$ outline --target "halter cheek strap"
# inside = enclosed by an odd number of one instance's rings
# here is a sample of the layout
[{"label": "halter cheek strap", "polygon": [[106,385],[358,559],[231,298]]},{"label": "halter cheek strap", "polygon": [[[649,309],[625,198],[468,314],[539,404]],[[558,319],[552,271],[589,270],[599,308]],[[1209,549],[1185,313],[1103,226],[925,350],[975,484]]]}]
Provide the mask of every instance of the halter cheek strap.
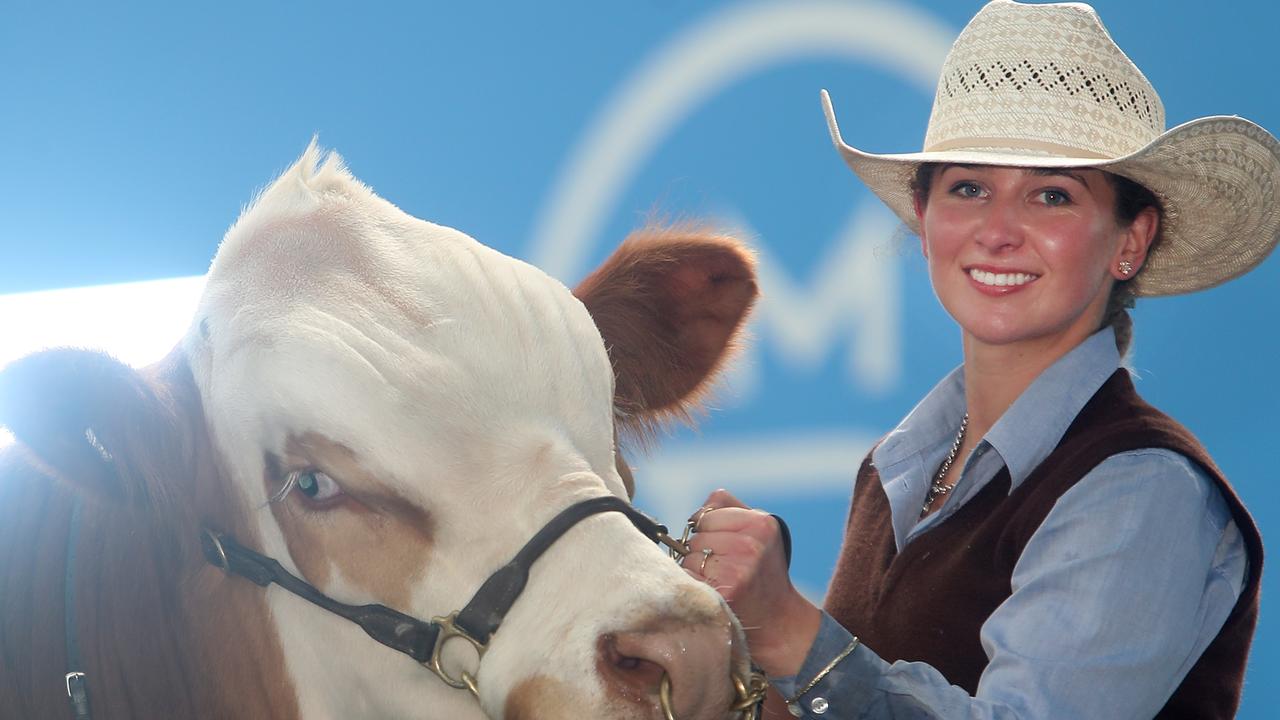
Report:
[{"label": "halter cheek strap", "polygon": [[232,537],[205,530],[201,538],[203,552],[207,560],[230,574],[243,577],[262,587],[275,583],[290,592],[322,608],[357,624],[372,638],[421,662],[429,660],[440,629],[435,623],[427,623],[379,604],[351,605],[338,602],[286,570],[275,560],[243,547]]},{"label": "halter cheek strap", "polygon": [[514,559],[490,576],[462,610],[447,617],[438,617],[426,622],[379,604],[354,606],[338,602],[283,568],[278,561],[248,549],[229,536],[207,530],[202,533],[202,549],[208,562],[263,587],[273,583],[302,598],[358,625],[374,640],[430,666],[447,684],[476,691],[473,679],[464,673],[460,679],[448,676],[439,665],[439,648],[452,637],[460,636],[470,641],[482,656],[492,636],[524,589],[532,565],[555,541],[576,524],[591,516],[606,512],[621,512],[647,537],[656,540],[666,535],[666,528],[614,495],[584,500],[563,510],[527,542]]}]

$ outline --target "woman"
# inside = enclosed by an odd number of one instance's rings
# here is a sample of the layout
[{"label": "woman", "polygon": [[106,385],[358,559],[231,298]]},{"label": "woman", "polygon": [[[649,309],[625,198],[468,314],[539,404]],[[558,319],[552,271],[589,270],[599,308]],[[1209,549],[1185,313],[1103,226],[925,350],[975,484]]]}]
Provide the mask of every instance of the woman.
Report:
[{"label": "woman", "polygon": [[877,156],[851,148],[841,140],[828,97],[822,94],[834,142],[856,174],[919,235],[936,295],[962,330],[964,362],[875,447],[858,472],[844,545],[823,612],[804,599],[788,580],[783,542],[774,519],[717,490],[696,514],[689,571],[720,589],[747,629],[753,656],[797,717],[1230,717],[1237,707],[1257,611],[1263,548],[1254,522],[1202,447],[1183,427],[1141,401],[1120,362],[1130,342],[1127,308],[1135,297],[1193,292],[1234,278],[1260,263],[1280,238],[1280,142],[1241,118],[1207,117],[1164,132],[1163,109],[1153,87],[1111,39],[1091,8],[1082,4],[1029,5],[999,0],[984,7],[959,36],[944,66],[922,153]]}]

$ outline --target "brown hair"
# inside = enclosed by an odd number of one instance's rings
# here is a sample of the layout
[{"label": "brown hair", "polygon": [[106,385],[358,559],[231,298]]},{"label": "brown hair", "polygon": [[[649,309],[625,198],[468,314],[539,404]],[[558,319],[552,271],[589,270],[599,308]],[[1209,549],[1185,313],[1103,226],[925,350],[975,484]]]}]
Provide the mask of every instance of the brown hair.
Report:
[{"label": "brown hair", "polygon": [[[1141,212],[1149,207],[1154,207],[1163,221],[1164,213],[1163,206],[1158,197],[1146,187],[1126,177],[1103,171],[1116,194],[1114,210],[1116,220],[1123,227],[1129,227]],[[1134,307],[1135,297],[1131,283],[1132,277],[1114,282],[1099,329],[1111,325],[1115,332],[1117,348],[1122,356],[1128,353],[1132,341],[1133,325],[1128,309]],[[933,179],[942,163],[920,163],[909,185],[915,200],[922,208],[926,203]],[[1149,249],[1154,249],[1162,239],[1164,227],[1161,221]]]}]

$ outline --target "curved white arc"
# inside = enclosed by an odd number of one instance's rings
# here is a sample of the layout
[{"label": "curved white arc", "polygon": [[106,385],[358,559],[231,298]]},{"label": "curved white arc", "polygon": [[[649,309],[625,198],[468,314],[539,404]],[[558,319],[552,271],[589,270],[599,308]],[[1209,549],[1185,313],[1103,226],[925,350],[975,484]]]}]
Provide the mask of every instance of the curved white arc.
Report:
[{"label": "curved white arc", "polygon": [[[573,150],[534,226],[529,257],[534,264],[566,282],[578,272],[588,245],[636,169],[677,122],[688,115],[696,103],[739,78],[784,59],[796,57],[844,57],[886,65],[931,94],[942,63],[956,33],[933,16],[913,8],[883,3],[786,2],[774,5],[737,6],[720,13],[682,33],[664,47],[623,84]],[[814,88],[815,114],[819,105]]]}]

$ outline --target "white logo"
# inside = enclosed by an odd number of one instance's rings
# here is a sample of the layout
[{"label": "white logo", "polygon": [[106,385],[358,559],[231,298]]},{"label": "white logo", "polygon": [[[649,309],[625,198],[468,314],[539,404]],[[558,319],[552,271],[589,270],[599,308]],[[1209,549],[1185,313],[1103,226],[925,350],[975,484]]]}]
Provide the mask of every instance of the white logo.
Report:
[{"label": "white logo", "polygon": [[[590,248],[641,164],[697,106],[731,84],[771,66],[802,58],[843,58],[888,69],[929,95],[956,32],[931,15],[907,6],[887,3],[781,2],[776,4],[731,6],[680,33],[653,53],[607,102],[570,155],[535,226],[529,260],[566,282],[580,276]],[[857,208],[807,283],[792,281],[760,247],[763,298],[753,325],[759,344],[768,346],[793,371],[814,369],[843,337],[849,337],[848,381],[864,393],[883,393],[896,385],[900,363],[900,271],[895,258],[872,258],[893,234],[897,221],[882,207]],[[683,518],[711,488],[722,485],[744,492],[785,487],[787,491],[845,487],[878,432],[835,427],[830,430],[765,431],[730,442],[707,440],[669,444],[652,458],[636,463],[645,497],[662,518]],[[761,364],[748,358],[733,383],[740,403],[750,399],[762,380],[750,373]]]}]

